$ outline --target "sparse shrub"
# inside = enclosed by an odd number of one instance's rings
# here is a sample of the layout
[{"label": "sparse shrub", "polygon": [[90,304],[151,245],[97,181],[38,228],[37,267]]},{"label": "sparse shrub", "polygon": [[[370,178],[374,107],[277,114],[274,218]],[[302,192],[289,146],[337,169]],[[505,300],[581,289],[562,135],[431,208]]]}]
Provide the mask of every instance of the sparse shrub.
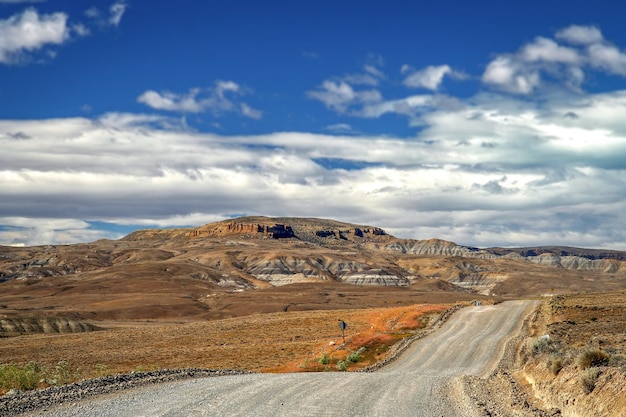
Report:
[{"label": "sparse shrub", "polygon": [[330,363],[330,357],[327,353],[323,353],[318,362],[323,365],[326,365]]},{"label": "sparse shrub", "polygon": [[12,389],[27,390],[36,389],[43,376],[43,371],[37,363],[33,362],[30,362],[22,366],[14,363],[0,365],[0,390],[8,390]]},{"label": "sparse shrub", "polygon": [[54,369],[51,373],[48,382],[52,385],[64,385],[79,379],[79,370],[74,371],[71,366],[68,362],[63,360],[58,362]]},{"label": "sparse shrub", "polygon": [[581,374],[581,379],[580,379],[583,390],[585,394],[589,394],[594,390],[599,376],[600,376],[601,372],[597,367],[591,367],[584,370]]},{"label": "sparse shrub", "polygon": [[346,371],[348,365],[347,361],[340,360],[337,362],[337,366],[336,366],[339,371]]},{"label": "sparse shrub", "polygon": [[556,376],[560,372],[563,367],[563,361],[561,358],[557,358],[552,360],[549,366],[550,372],[551,370],[552,374]]},{"label": "sparse shrub", "polygon": [[109,375],[111,371],[109,366],[105,364],[96,364],[94,368],[94,372],[97,377],[101,377]]},{"label": "sparse shrub", "polygon": [[359,362],[361,359],[361,357],[359,353],[357,352],[352,352],[347,356],[346,360],[350,362],[355,363]]},{"label": "sparse shrub", "polygon": [[593,349],[583,351],[577,358],[577,363],[579,367],[583,370],[591,367],[604,366],[608,364],[610,358],[608,354],[600,350]]},{"label": "sparse shrub", "polygon": [[559,345],[557,341],[548,335],[544,335],[536,339],[532,342],[531,349],[532,357],[537,356],[541,354],[552,353],[557,352]]},{"label": "sparse shrub", "polygon": [[626,355],[618,354],[614,355],[611,355],[609,361],[609,366],[619,367],[622,366],[626,366]]}]

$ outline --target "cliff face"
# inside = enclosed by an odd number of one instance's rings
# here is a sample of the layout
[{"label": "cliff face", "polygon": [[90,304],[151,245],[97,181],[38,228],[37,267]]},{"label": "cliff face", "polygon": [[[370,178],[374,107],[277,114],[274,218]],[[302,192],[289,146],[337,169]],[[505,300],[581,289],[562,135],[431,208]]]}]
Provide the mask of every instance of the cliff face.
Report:
[{"label": "cliff face", "polygon": [[242,235],[251,238],[270,238],[277,239],[294,238],[296,237],[291,226],[287,226],[283,224],[265,224],[237,222],[230,222],[228,223],[217,223],[212,225],[208,225],[194,229],[188,233],[188,237],[218,237]]}]

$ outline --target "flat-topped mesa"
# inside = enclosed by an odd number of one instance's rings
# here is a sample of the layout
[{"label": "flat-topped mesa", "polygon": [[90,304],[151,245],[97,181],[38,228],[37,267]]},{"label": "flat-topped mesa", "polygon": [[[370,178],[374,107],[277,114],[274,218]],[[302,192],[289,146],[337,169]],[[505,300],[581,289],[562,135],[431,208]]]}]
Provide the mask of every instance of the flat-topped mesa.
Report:
[{"label": "flat-topped mesa", "polygon": [[189,237],[216,237],[240,235],[246,235],[250,237],[269,238],[277,239],[286,238],[293,238],[295,235],[292,228],[283,224],[275,224],[271,225],[267,224],[242,223],[238,222],[231,222],[227,223],[216,223],[207,225],[191,230],[188,234]]}]

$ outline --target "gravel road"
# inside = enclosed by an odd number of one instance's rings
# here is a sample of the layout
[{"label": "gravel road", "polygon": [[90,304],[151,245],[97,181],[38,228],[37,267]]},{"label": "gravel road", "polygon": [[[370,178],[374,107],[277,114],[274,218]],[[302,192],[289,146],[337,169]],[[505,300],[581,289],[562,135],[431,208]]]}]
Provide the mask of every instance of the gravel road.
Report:
[{"label": "gravel road", "polygon": [[28,415],[53,417],[86,416],[169,416],[173,417],[194,416],[385,416],[401,417],[416,416],[462,416],[469,417],[482,415],[463,392],[457,377],[463,375],[485,376],[494,368],[502,354],[506,341],[519,331],[523,319],[532,309],[535,303],[527,301],[512,301],[493,306],[470,307],[459,310],[436,332],[414,343],[395,361],[374,373],[338,373],[254,374],[194,379],[149,386],[53,407]]}]

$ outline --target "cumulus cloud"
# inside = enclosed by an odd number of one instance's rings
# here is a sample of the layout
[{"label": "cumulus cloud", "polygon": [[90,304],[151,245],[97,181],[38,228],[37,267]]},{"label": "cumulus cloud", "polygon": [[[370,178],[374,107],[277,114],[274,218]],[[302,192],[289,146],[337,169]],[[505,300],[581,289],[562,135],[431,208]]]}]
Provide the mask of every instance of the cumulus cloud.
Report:
[{"label": "cumulus cloud", "polygon": [[28,58],[30,53],[44,49],[48,46],[64,44],[70,37],[70,29],[67,24],[68,16],[64,13],[40,14],[36,9],[28,8],[21,13],[0,21],[0,63],[9,64],[19,63]]},{"label": "cumulus cloud", "polygon": [[[168,226],[199,224],[227,217],[231,213],[326,217],[381,226],[400,236],[418,238],[438,237],[476,246],[548,244],[624,248],[626,219],[623,209],[626,199],[626,120],[626,91],[591,95],[549,98],[540,104],[506,95],[480,94],[456,106],[431,105],[436,96],[413,96],[409,102],[414,107],[431,107],[422,117],[422,127],[415,138],[338,133],[351,130],[349,125],[328,126],[333,135],[289,132],[244,136],[190,132],[174,126],[166,116],[113,113],[94,119],[82,118],[0,122],[0,224],[11,225],[0,233],[2,243],[55,242],[74,236],[78,240],[99,234],[90,227],[68,227],[62,236],[59,226],[45,226],[53,220],[92,221]],[[38,231],[17,225],[15,218],[38,219]],[[219,90],[225,95],[233,93],[235,86],[225,82]],[[67,212],[80,213],[80,219],[68,218]]]},{"label": "cumulus cloud", "polygon": [[233,81],[217,81],[213,87],[204,89],[198,88],[193,88],[186,94],[180,94],[169,92],[158,92],[153,90],[149,90],[141,94],[137,99],[137,101],[154,109],[183,113],[198,113],[209,111],[217,116],[229,112],[239,112],[244,116],[258,120],[262,118],[262,112],[253,108],[246,103],[239,103],[235,97],[246,94],[247,89],[243,88]]},{"label": "cumulus cloud", "polygon": [[531,67],[527,67],[513,56],[507,55],[503,55],[498,57],[489,63],[482,77],[483,82],[501,90],[513,93],[527,94],[531,92],[540,85],[540,77],[538,69]]},{"label": "cumulus cloud", "polygon": [[429,66],[420,70],[415,70],[408,65],[404,65],[401,70],[403,74],[408,73],[409,75],[404,79],[403,84],[409,87],[418,88],[424,88],[434,91],[438,90],[445,76],[449,76],[458,79],[466,78],[466,75],[461,72],[453,70],[450,66],[446,65],[434,66]]},{"label": "cumulus cloud", "polygon": [[[482,81],[493,88],[510,93],[527,95],[538,90],[546,82],[556,85],[562,85],[572,90],[579,91],[586,78],[585,71],[596,70],[626,77],[626,53],[607,41],[597,27],[572,25],[556,32],[554,38],[537,37],[534,41],[523,46],[515,53],[507,53],[496,56],[487,66],[482,76]],[[559,44],[559,41],[568,45]]]}]

